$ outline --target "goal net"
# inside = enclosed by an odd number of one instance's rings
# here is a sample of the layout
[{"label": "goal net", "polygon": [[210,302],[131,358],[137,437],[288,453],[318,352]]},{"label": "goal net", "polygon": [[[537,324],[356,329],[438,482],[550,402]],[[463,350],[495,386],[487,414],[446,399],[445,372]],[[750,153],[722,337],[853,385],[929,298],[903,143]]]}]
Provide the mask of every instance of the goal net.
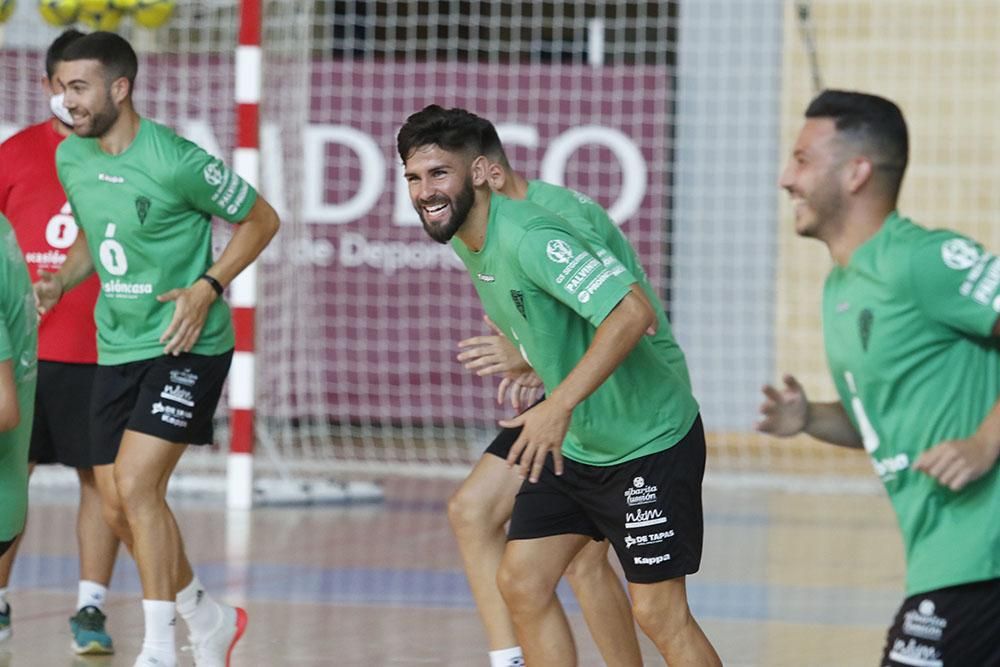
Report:
[{"label": "goal net", "polygon": [[[802,440],[778,441],[753,434],[761,385],[794,371],[814,398],[833,398],[820,340],[819,299],[829,260],[823,245],[796,238],[775,180],[817,78],[828,86],[876,91],[899,101],[911,123],[913,154],[901,205],[926,225],[959,227],[995,249],[1000,231],[987,221],[997,206],[992,80],[999,56],[992,44],[998,9],[987,0],[944,5],[927,1],[699,2],[359,2],[265,1],[261,189],[282,215],[282,231],[260,261],[257,321],[257,471],[307,477],[394,472],[421,475],[463,476],[510,410],[494,405],[496,381],[476,378],[455,362],[457,340],[487,331],[469,279],[449,248],[427,240],[408,202],[394,148],[395,132],[408,115],[430,103],[467,108],[497,123],[518,171],[578,189],[605,205],[638,250],[685,349],[710,440],[709,477],[747,483],[872,484],[865,457]],[[237,29],[236,0],[182,1],[166,26],[148,31],[125,19],[118,29],[138,47],[141,64],[135,99],[140,113],[168,124],[221,156],[231,156],[234,142],[234,57]],[[0,128],[5,133],[45,117],[47,106],[38,82],[45,48],[59,30],[41,23],[32,2],[22,2],[6,28],[0,60]],[[225,447],[185,456],[186,471],[224,469]]]}]

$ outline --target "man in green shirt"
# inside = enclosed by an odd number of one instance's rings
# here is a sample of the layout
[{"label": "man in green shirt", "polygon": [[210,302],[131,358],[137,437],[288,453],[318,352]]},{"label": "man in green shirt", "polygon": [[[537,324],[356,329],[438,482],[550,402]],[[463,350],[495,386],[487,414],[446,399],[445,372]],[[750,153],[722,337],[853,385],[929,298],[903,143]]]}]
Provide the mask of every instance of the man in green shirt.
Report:
[{"label": "man in green shirt", "polygon": [[[58,273],[42,275],[35,289],[42,312],[52,308],[62,295],[96,270],[102,285],[95,311],[98,341],[98,365],[93,394],[93,443],[112,443],[104,455],[113,463],[115,488],[118,506],[105,508],[110,520],[135,557],[141,578],[146,632],[137,666],[171,667],[176,664],[174,617],[177,611],[187,621],[198,667],[229,665],[231,652],[246,626],[246,612],[212,600],[193,574],[175,520],[165,500],[168,480],[187,444],[211,444],[213,417],[231,359],[234,342],[230,314],[221,296],[223,288],[256,258],[277,231],[279,222],[272,208],[250,186],[217,159],[165,127],[139,116],[131,103],[138,66],[136,54],[126,40],[112,33],[94,32],[69,45],[55,73],[65,88],[65,105],[74,119],[73,134],[60,145],[56,156],[57,170],[81,232]],[[218,260],[211,259],[211,216],[239,224]]]},{"label": "man in green shirt", "polygon": [[782,437],[804,432],[827,442],[866,450],[890,497],[902,531],[907,563],[906,597],[888,634],[881,665],[954,666],[1000,664],[1000,472],[1000,344],[1000,260],[975,242],[952,231],[924,229],[895,211],[908,156],[908,134],[901,110],[891,101],[868,94],[828,90],[813,100],[780,184],[792,196],[797,233],[825,242],[835,263],[823,290],[823,326],[827,356],[840,402],[810,403],[795,377],[785,376],[783,389],[767,386],[759,429]]},{"label": "man in green shirt", "polygon": [[635,618],[670,664],[718,666],[720,660],[688,609],[684,577],[699,568],[703,530],[700,493],[705,459],[704,434],[686,375],[644,334],[658,319],[635,279],[620,262],[602,263],[611,250],[595,241],[586,240],[565,220],[532,202],[512,200],[489,191],[489,159],[484,155],[480,119],[464,110],[431,106],[409,117],[396,139],[412,201],[428,234],[438,242],[450,242],[469,271],[487,314],[542,379],[548,398],[502,426],[523,428],[506,459],[526,480],[516,498],[498,581],[527,664],[553,666],[576,664],[570,629],[553,591],[568,564],[590,539],[610,539],[628,579]]},{"label": "man in green shirt", "polygon": [[[509,614],[497,587],[496,576],[506,540],[505,527],[510,518],[520,480],[511,474],[505,461],[521,429],[503,428],[448,502],[449,519],[461,552],[466,574],[489,639],[491,667],[509,667],[523,659]],[[687,377],[687,368],[664,313],[632,247],[604,209],[583,194],[538,180],[529,181],[512,169],[493,123],[481,118],[482,149],[489,162],[488,182],[492,190],[513,199],[532,201],[562,216],[581,236],[608,250],[600,259],[607,268],[622,264],[636,278],[658,318],[653,344],[664,346],[678,360],[680,372]],[[643,663],[628,599],[607,557],[608,541],[589,542],[570,563],[565,574],[575,594],[595,642],[606,664],[612,667],[639,665]],[[498,393],[501,402],[508,392],[515,411],[531,402],[532,391],[522,396],[522,390],[538,387],[542,382],[491,320],[485,318],[494,335],[478,336],[460,342],[458,360],[480,375],[504,374]]]},{"label": "man in green shirt", "polygon": [[37,322],[29,275],[15,235],[8,220],[0,212],[0,556],[8,550],[24,528],[27,508],[28,486],[28,452],[33,415],[37,370]]}]

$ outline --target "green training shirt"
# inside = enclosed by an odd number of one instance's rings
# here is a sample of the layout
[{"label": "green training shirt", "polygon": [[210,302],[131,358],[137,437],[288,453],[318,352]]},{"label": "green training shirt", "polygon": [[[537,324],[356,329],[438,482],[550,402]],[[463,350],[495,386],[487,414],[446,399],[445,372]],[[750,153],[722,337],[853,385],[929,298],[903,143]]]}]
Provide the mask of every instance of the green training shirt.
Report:
[{"label": "green training shirt", "polygon": [[0,541],[10,541],[23,530],[27,506],[28,472],[28,456],[34,408],[34,400],[37,371],[37,317],[33,293],[27,268],[15,235],[8,220],[0,213],[0,361],[11,361],[13,369],[20,417],[18,425],[14,429],[0,433]]},{"label": "green training shirt", "polygon": [[640,261],[631,244],[602,207],[585,195],[570,189],[534,179],[528,183],[527,199],[557,214],[571,224],[580,237],[591,246],[606,268],[613,269],[619,262],[632,275],[646,295],[657,316],[658,324],[656,334],[652,336],[653,345],[661,349],[676,371],[690,385],[689,373],[684,355],[674,336],[660,299],[650,284]]},{"label": "green training shirt", "polygon": [[[596,328],[622,299],[636,280],[619,262],[607,267],[598,257],[611,251],[605,246],[584,241],[567,221],[530,201],[514,201],[494,193],[491,198],[485,245],[477,252],[471,252],[457,236],[451,243],[467,268],[487,314],[517,346],[542,380],[550,394],[577,364],[593,340]],[[690,429],[699,411],[686,378],[679,374],[664,353],[646,335],[612,375],[574,410],[562,451],[570,459],[590,465],[615,465],[666,449],[677,443]]]},{"label": "green training shirt", "polygon": [[1000,349],[991,331],[1000,311],[1000,260],[976,243],[951,231],[929,231],[893,212],[879,232],[854,252],[847,266],[834,268],[826,280],[823,303],[824,340],[831,370],[839,394],[892,501],[902,531],[907,561],[907,594],[911,595],[950,586],[1000,577],[1000,467],[956,493],[912,467],[922,452],[945,440],[970,437],[1000,397]]},{"label": "green training shirt", "polygon": [[[98,141],[70,135],[57,149],[57,170],[79,226],[84,232],[102,286],[95,310],[99,364],[111,365],[152,358],[163,354],[164,344],[159,341],[174,314],[174,302],[158,303],[156,295],[192,285],[212,264],[210,219],[215,215],[233,223],[245,219],[256,199],[256,191],[222,162],[168,128],[144,118],[132,144],[119,155],[109,155],[100,149]],[[214,301],[193,353],[217,356],[234,346],[230,313],[223,299]]]}]

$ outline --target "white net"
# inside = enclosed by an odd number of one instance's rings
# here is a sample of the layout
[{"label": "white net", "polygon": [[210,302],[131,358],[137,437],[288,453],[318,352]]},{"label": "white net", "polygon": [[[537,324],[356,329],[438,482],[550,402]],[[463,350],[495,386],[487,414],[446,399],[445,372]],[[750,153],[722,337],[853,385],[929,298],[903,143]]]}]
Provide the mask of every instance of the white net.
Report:
[{"label": "white net", "polygon": [[[796,371],[814,397],[832,397],[819,340],[818,307],[821,280],[829,263],[823,246],[793,237],[774,181],[817,74],[829,86],[874,90],[898,99],[910,119],[914,150],[902,206],[927,224],[957,226],[995,247],[997,231],[984,222],[997,205],[989,147],[997,129],[989,110],[996,6],[985,0],[944,8],[929,2],[810,2],[805,40],[799,3],[695,2],[265,2],[261,189],[282,215],[282,232],[262,260],[257,328],[258,469],[321,476],[360,470],[462,475],[495,432],[494,384],[465,373],[454,359],[456,340],[485,330],[470,282],[449,249],[426,240],[405,197],[394,147],[395,132],[407,115],[430,103],[465,107],[495,121],[508,145],[515,169],[582,190],[609,208],[637,248],[666,305],[688,359],[712,447],[710,475],[772,480],[870,479],[864,458],[803,441],[777,442],[752,433],[760,384]],[[180,2],[167,26],[151,32],[125,20],[118,29],[133,40],[142,58],[136,98],[139,112],[170,124],[217,154],[232,155],[234,127],[232,98],[237,21],[236,1]],[[43,117],[46,109],[38,81],[45,47],[59,30],[42,24],[32,2],[22,2],[7,27],[0,65],[0,124],[5,133]],[[187,467],[221,469],[224,447],[188,456]]]},{"label": "white net", "polygon": [[[417,474],[461,472],[480,454],[502,413],[493,403],[490,385],[463,371],[454,359],[457,339],[485,331],[478,302],[464,271],[449,248],[427,241],[406,198],[394,149],[396,131],[408,115],[430,103],[468,108],[495,121],[508,144],[515,167],[532,176],[544,175],[591,194],[625,219],[657,285],[665,285],[665,222],[668,216],[671,83],[673,21],[663,3],[611,3],[599,12],[592,3],[320,3],[296,63],[307,66],[308,95],[295,94],[287,104],[299,110],[265,118],[281,123],[283,141],[301,142],[300,178],[285,178],[291,225],[304,224],[302,237],[284,237],[267,258],[260,319],[262,382],[259,410],[265,440],[279,450],[282,461],[302,463],[311,470],[330,462],[335,469],[406,469]],[[269,340],[286,341],[276,363]],[[605,41],[598,54],[588,50],[598,37]]]}]

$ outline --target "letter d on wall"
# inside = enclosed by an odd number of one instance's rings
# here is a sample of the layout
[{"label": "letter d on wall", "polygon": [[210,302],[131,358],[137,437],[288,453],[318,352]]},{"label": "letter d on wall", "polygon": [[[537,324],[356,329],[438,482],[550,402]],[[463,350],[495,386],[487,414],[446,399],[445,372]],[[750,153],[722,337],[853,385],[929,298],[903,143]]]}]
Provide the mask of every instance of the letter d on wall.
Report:
[{"label": "letter d on wall", "polygon": [[[304,160],[303,190],[304,200],[304,218],[307,223],[342,224],[358,220],[370,211],[383,191],[386,165],[380,149],[371,137],[351,127],[339,125],[306,126],[303,132]],[[325,188],[324,184],[326,169],[325,150],[328,144],[340,144],[352,150],[358,157],[361,179],[355,195],[343,203],[329,203],[324,200]]]}]

